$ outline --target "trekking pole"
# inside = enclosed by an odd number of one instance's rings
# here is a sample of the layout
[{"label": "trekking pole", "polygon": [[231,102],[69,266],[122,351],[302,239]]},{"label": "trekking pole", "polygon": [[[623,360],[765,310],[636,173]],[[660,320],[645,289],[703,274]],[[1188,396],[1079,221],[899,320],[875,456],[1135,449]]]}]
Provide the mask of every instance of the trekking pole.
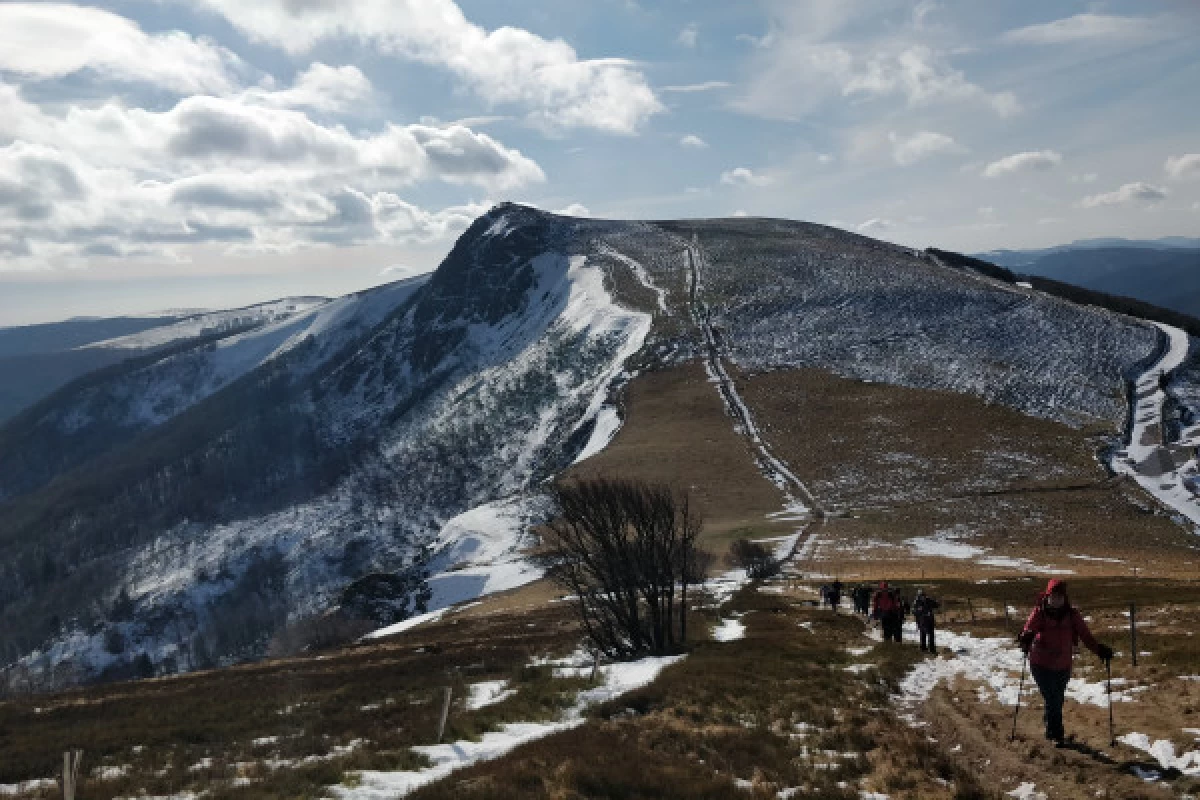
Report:
[{"label": "trekking pole", "polygon": [[1111,659],[1105,659],[1106,669],[1106,685],[1108,700],[1110,746],[1116,746],[1117,742],[1115,738],[1113,715],[1113,704],[1111,684]]},{"label": "trekking pole", "polygon": [[1010,742],[1015,741],[1017,722],[1023,691],[1023,686],[1026,673],[1028,654],[1023,654],[1022,671],[1014,712],[1012,729],[1009,740]]}]

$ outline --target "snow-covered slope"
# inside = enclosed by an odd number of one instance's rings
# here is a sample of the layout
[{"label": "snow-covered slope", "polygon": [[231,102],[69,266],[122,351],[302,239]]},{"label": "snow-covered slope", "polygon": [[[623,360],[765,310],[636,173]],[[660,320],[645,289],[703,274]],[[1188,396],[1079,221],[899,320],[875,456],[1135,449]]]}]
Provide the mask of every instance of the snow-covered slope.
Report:
[{"label": "snow-covered slope", "polygon": [[[45,467],[42,485],[0,507],[0,653],[19,653],[42,673],[61,660],[76,664],[84,677],[145,655],[154,663],[187,668],[262,653],[269,638],[290,622],[335,607],[346,588],[381,572],[418,587],[425,574],[433,607],[517,585],[538,575],[522,558],[528,528],[539,520],[538,485],[605,446],[621,424],[612,393],[636,370],[707,356],[749,371],[792,366],[817,367],[860,378],[971,393],[1042,417],[1118,430],[1124,417],[1124,384],[1156,359],[1159,332],[1142,322],[986,280],[904,249],[815,225],[764,220],[651,223],[569,219],[504,204],[473,223],[432,276],[300,310],[283,319],[158,358],[67,394],[22,430],[22,461],[0,449],[0,479],[34,463],[38,441],[108,442],[108,449],[78,446],[73,462]],[[423,592],[399,598],[415,611]]]}]

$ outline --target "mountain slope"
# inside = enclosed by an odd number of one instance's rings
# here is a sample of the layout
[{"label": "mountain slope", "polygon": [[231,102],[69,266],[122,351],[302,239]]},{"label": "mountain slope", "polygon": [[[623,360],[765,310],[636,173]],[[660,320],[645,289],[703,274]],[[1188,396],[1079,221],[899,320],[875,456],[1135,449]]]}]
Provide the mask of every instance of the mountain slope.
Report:
[{"label": "mountain slope", "polygon": [[[26,460],[47,428],[111,443],[42,469],[41,482],[0,504],[0,651],[35,667],[64,663],[65,681],[129,666],[138,655],[183,669],[261,654],[271,635],[287,624],[335,605],[342,588],[372,572],[396,573],[418,585],[428,571],[439,603],[534,577],[530,571],[490,569],[495,560],[511,564],[536,510],[521,497],[612,437],[623,381],[637,373],[714,358],[735,420],[738,374],[810,366],[857,379],[965,393],[1042,418],[1118,437],[1125,421],[1125,383],[1159,347],[1159,333],[1141,321],[996,282],[908,250],[814,224],[751,219],[648,223],[569,219],[504,204],[473,223],[434,274],[373,306],[361,297],[123,372],[113,382],[77,387],[2,434],[25,442]],[[671,440],[663,452],[683,454],[690,443]],[[747,412],[738,424],[748,433],[755,427]],[[399,602],[416,608],[420,591]],[[322,328],[320,314],[341,320]]]}]

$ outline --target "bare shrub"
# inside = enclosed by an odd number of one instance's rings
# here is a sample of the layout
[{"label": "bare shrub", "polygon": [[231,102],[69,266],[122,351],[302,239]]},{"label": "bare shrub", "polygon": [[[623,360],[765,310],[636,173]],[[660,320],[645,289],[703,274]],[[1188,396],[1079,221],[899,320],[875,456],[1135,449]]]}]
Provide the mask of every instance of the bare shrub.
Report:
[{"label": "bare shrub", "polygon": [[688,586],[701,579],[705,565],[694,544],[702,524],[686,493],[674,492],[670,487],[632,481],[597,479],[558,483],[549,490],[554,511],[553,520],[542,530],[542,549],[538,558],[554,581],[575,595],[580,619],[591,644],[608,657],[622,659],[648,653],[658,655],[673,652],[686,638],[686,607]]},{"label": "bare shrub", "polygon": [[273,636],[267,648],[267,654],[271,657],[286,657],[345,645],[355,641],[377,626],[366,620],[352,618],[338,611],[306,617],[289,624]]},{"label": "bare shrub", "polygon": [[732,544],[729,552],[731,561],[735,566],[746,570],[747,574],[753,579],[766,579],[776,574],[781,570],[781,565],[774,557],[771,551],[763,544],[746,539],[739,539]]}]

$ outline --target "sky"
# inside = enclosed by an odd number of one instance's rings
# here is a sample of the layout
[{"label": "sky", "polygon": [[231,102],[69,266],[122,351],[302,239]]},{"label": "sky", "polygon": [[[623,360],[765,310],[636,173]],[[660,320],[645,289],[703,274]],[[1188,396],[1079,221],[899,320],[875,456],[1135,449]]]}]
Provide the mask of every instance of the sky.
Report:
[{"label": "sky", "polygon": [[1200,7],[1194,0],[953,2],[866,0],[114,0],[104,4],[0,2],[0,326],[175,308],[232,307],[291,294],[340,294],[433,269],[472,219],[504,199],[580,216],[651,219],[751,215],[809,220],[905,244],[966,251],[1050,246],[1086,237],[1200,235]]}]

